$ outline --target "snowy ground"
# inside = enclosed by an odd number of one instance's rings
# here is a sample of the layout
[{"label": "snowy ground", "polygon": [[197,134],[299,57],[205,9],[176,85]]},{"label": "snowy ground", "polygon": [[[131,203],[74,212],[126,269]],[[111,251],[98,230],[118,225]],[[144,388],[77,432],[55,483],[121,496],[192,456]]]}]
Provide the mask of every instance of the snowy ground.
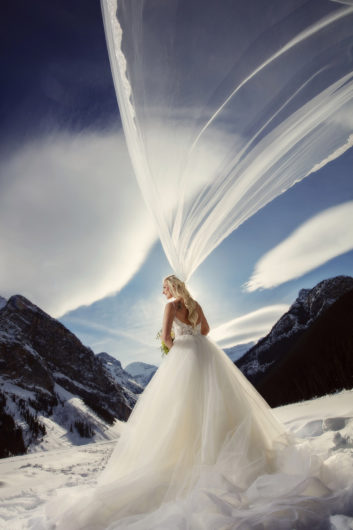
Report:
[{"label": "snowy ground", "polygon": [[[0,460],[0,527],[9,530],[18,530],[25,527],[27,521],[41,511],[45,502],[56,494],[58,489],[74,487],[83,484],[92,484],[105,465],[116,442],[111,440],[80,446],[74,446],[63,449],[49,450],[23,456],[12,457]],[[346,463],[351,460],[353,465],[353,390],[351,390],[308,401],[277,408],[274,412],[292,433],[309,440],[314,449],[319,453],[327,453],[330,458]],[[332,517],[332,530],[344,530],[353,529],[353,518],[336,515]]]}]

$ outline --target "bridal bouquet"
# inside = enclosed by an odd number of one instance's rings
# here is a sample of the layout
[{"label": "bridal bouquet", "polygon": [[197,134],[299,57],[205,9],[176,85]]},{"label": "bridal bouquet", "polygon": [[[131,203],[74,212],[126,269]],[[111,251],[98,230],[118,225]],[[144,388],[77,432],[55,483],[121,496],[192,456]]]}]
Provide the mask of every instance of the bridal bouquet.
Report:
[{"label": "bridal bouquet", "polygon": [[[168,347],[161,338],[162,332],[162,330],[163,329],[159,330],[156,336],[156,339],[161,341],[161,345],[160,348],[162,352],[162,357],[165,355],[167,355],[169,351],[170,351]],[[175,336],[174,332],[172,329],[171,334],[172,340],[174,340]]]}]

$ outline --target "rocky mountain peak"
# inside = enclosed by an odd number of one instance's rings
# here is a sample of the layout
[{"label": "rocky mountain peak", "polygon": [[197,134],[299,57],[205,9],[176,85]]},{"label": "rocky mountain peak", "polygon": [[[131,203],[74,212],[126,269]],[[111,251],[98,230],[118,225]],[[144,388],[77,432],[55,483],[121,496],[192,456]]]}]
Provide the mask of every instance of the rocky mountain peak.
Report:
[{"label": "rocky mountain peak", "polygon": [[[0,385],[2,417],[6,418],[10,413],[17,418],[16,426],[27,424],[25,432],[35,428],[35,437],[43,431],[43,425],[37,422],[37,414],[49,418],[55,417],[61,426],[79,430],[82,435],[92,434],[96,429],[99,421],[112,424],[115,419],[126,421],[138,397],[132,390],[126,388],[108,374],[100,359],[60,322],[46,313],[22,295],[13,295],[0,310]],[[73,404],[72,398],[81,403],[79,412],[67,413],[69,402]],[[27,436],[25,446],[35,442],[32,438]],[[68,417],[72,419],[71,424],[66,426]],[[115,360],[118,368],[122,370],[120,362]],[[141,387],[135,383],[135,388],[141,392]],[[87,423],[83,418],[89,417],[91,423]],[[98,418],[92,423],[92,417]]]},{"label": "rocky mountain peak", "polygon": [[353,289],[353,278],[349,276],[338,276],[333,278],[327,279],[322,281],[309,291],[307,298],[307,303],[310,314],[318,316],[322,311],[326,309],[340,297],[347,292]]},{"label": "rocky mountain peak", "polygon": [[348,276],[339,276],[329,279],[323,280],[311,289],[301,289],[296,300],[289,309],[274,326],[266,339],[268,339],[273,336],[278,336],[286,334],[290,334],[301,328],[306,328],[324,311],[345,293],[353,289],[353,278]]},{"label": "rocky mountain peak", "polygon": [[10,297],[7,302],[9,310],[10,309],[20,311],[26,310],[37,311],[42,313],[45,314],[45,312],[43,311],[37,306],[25,297],[21,295],[17,294]]},{"label": "rocky mountain peak", "polygon": [[300,289],[298,296],[296,300],[297,301],[304,302],[306,301],[308,296],[310,292],[310,289],[304,288],[302,289]]},{"label": "rocky mountain peak", "polygon": [[133,395],[140,394],[144,389],[144,385],[142,385],[138,378],[135,378],[129,373],[123,369],[120,361],[112,356],[105,352],[102,352],[96,355],[100,361],[109,377],[123,387],[133,393]]},{"label": "rocky mountain peak", "polygon": [[101,360],[107,362],[105,363],[110,363],[117,368],[123,370],[122,367],[121,362],[117,359],[111,355],[105,352],[100,352],[102,353],[98,353],[97,356]]},{"label": "rocky mountain peak", "polygon": [[300,290],[298,296],[287,312],[282,316],[272,328],[268,335],[263,338],[244,355],[237,363],[244,373],[250,380],[255,381],[257,377],[267,370],[269,366],[278,360],[291,346],[329,307],[345,294],[353,289],[353,277],[343,275],[321,281],[317,285],[310,289],[306,288]]}]

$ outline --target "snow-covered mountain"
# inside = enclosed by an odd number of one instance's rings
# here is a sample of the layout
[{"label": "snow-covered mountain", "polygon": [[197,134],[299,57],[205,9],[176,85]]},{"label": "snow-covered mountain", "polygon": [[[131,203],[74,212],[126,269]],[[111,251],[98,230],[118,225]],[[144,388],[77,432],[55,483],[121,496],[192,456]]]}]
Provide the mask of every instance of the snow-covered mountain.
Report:
[{"label": "snow-covered mountain", "polygon": [[[270,333],[249,350],[236,364],[272,405],[305,399],[342,388],[351,388],[353,384],[353,377],[352,364],[348,354],[352,355],[353,333],[353,309],[352,305],[353,293],[353,277],[339,276],[321,282],[311,289],[302,289],[294,303],[273,327]],[[297,373],[296,380],[294,385],[294,373]],[[327,377],[322,376],[327,369]],[[309,373],[312,380],[308,381]],[[286,381],[286,387],[282,381]],[[350,377],[352,382],[350,387]]]},{"label": "snow-covered mountain", "polygon": [[130,388],[125,388],[110,376],[99,358],[62,324],[22,296],[14,295],[0,308],[0,419],[2,426],[0,433],[0,457],[34,450],[38,445],[45,446],[51,436],[56,439],[57,446],[73,443],[79,443],[93,437],[97,439],[109,439],[108,428],[117,420],[125,421],[129,416],[137,398]]},{"label": "snow-covered mountain", "polygon": [[346,276],[339,276],[334,278],[325,280],[321,282],[311,289],[301,289],[296,300],[289,309],[278,321],[267,335],[256,343],[236,364],[250,380],[256,381],[258,375],[266,371],[269,366],[276,362],[298,339],[313,323],[322,313],[344,294],[353,289],[353,278]]},{"label": "snow-covered mountain", "polygon": [[119,360],[113,357],[106,352],[103,352],[96,355],[100,360],[105,368],[110,377],[121,386],[131,391],[134,395],[139,394],[144,390],[145,385],[142,385],[134,379],[130,373],[123,369]]},{"label": "snow-covered mountain", "polygon": [[137,382],[142,386],[145,387],[151,379],[156,371],[158,367],[154,365],[149,364],[142,362],[132,362],[125,367],[125,371],[129,373],[133,378]]},{"label": "snow-covered mountain", "polygon": [[252,342],[237,345],[229,348],[225,348],[224,351],[229,357],[233,362],[234,362],[239,359],[244,355],[255,345],[255,341],[250,341]]}]

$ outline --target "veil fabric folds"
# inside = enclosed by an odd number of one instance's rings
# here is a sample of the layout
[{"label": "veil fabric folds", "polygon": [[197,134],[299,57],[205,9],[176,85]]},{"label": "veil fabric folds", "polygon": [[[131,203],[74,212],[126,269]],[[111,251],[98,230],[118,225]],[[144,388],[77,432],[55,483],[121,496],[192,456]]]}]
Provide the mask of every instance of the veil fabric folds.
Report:
[{"label": "veil fabric folds", "polygon": [[110,61],[125,137],[139,187],[157,228],[164,251],[176,275],[186,281],[209,254],[233,231],[273,199],[341,154],[352,145],[350,116],[353,108],[353,58],[350,47],[353,34],[353,6],[332,2],[303,2],[299,0],[268,0],[205,2],[201,0],[101,0]]}]

